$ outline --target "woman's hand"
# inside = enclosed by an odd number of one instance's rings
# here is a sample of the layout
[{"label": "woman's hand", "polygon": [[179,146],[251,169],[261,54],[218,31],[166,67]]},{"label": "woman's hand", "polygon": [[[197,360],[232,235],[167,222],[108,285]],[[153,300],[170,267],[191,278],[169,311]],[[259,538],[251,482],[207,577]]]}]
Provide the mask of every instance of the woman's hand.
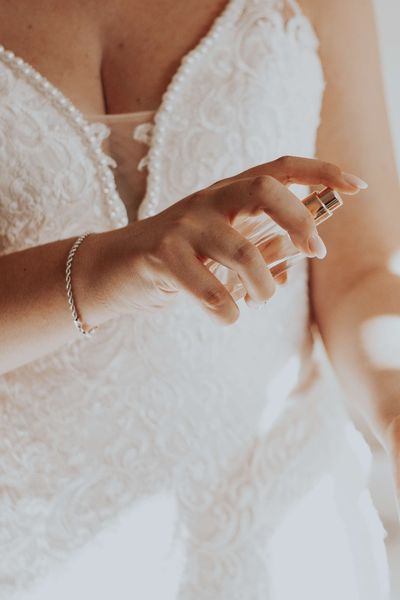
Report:
[{"label": "woman's hand", "polygon": [[[222,180],[175,203],[155,216],[134,223],[122,229],[90,236],[85,242],[97,245],[96,257],[95,276],[90,282],[91,291],[96,293],[102,307],[108,311],[109,317],[140,310],[152,310],[163,306],[180,290],[184,290],[198,300],[200,306],[221,323],[230,324],[237,320],[240,313],[237,305],[225,286],[204,266],[204,261],[210,258],[237,272],[246,290],[245,300],[261,304],[273,295],[276,287],[274,279],[267,268],[262,247],[253,245],[233,227],[236,216],[240,214],[255,215],[264,212],[269,215],[288,232],[295,246],[309,256],[324,256],[324,246],[311,215],[301,202],[286,186],[291,183],[322,184],[349,194],[357,193],[359,188],[351,177],[341,172],[338,166],[318,160],[287,156],[248,170],[236,176]],[[77,289],[77,302],[84,312],[84,290]],[[86,273],[86,284],[90,274]]]}]

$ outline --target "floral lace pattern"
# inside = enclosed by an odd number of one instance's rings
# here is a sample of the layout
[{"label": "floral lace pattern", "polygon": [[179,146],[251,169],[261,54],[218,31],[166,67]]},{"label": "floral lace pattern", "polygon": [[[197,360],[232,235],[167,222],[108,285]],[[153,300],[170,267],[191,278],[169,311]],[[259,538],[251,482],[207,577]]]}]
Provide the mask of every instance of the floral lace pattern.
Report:
[{"label": "floral lace pattern", "polygon": [[[349,464],[348,421],[337,397],[331,393],[314,357],[309,324],[306,262],[294,267],[288,285],[278,291],[263,311],[250,311],[241,303],[241,318],[229,329],[215,325],[187,294],[179,294],[175,302],[160,312],[121,318],[105,324],[92,341],[79,340],[0,378],[0,598],[15,598],[141,499],[166,491],[175,497],[185,538],[185,564],[177,597],[183,600],[267,600],[270,596],[267,541],[291,506],[303,496],[326,471],[340,471],[336,461],[341,452]],[[232,0],[198,47],[186,56],[164,96],[149,143],[147,193],[140,207],[139,219],[156,213],[196,189],[283,154],[314,156],[324,82],[315,31],[293,1],[294,14],[287,20],[283,15],[284,2],[273,0]],[[0,49],[0,253],[7,253],[88,231],[106,230],[126,224],[126,215],[112,176],[113,161],[100,149],[108,127],[87,124],[74,106],[22,60]],[[354,483],[347,488],[355,507],[367,473],[353,460]],[[371,566],[365,600],[378,598],[382,576]],[[357,549],[367,562],[383,551],[381,533],[375,544]],[[278,399],[274,383],[281,377],[287,393]],[[267,414],[274,402],[279,404],[280,416],[274,421]],[[266,430],[259,429],[266,413]],[[286,369],[294,361],[297,369]]]}]

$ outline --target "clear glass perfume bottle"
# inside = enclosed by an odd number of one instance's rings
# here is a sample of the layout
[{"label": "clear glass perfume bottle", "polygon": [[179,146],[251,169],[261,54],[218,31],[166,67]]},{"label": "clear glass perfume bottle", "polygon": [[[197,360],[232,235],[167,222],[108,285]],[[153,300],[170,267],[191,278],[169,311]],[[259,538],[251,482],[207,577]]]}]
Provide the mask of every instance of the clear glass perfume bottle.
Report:
[{"label": "clear glass perfume bottle", "polygon": [[[243,235],[256,246],[265,245],[263,252],[266,262],[266,267],[270,269],[272,275],[276,277],[307,256],[292,243],[288,233],[266,214],[254,216],[237,216],[233,227]],[[331,217],[336,209],[343,205],[343,201],[338,193],[332,189],[327,187],[318,192],[313,192],[301,201],[313,215],[316,226]],[[245,296],[246,291],[237,273],[231,269],[211,259],[207,259],[204,264],[227,288],[235,300]]]}]

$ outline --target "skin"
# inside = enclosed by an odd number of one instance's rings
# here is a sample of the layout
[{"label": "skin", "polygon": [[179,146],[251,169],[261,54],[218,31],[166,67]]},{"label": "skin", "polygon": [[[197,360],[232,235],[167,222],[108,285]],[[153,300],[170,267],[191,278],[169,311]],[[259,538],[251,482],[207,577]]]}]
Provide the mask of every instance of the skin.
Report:
[{"label": "skin", "polygon": [[[252,193],[256,190],[257,201],[268,213],[286,200],[286,227],[293,233],[293,241],[305,251],[314,225],[296,212],[294,199],[285,186],[294,181],[314,184],[325,183],[343,192],[354,193],[357,189],[344,181],[341,171],[357,173],[370,184],[360,197],[349,200],[336,216],[318,228],[329,251],[324,261],[310,260],[310,303],[313,317],[343,386],[365,415],[397,465],[400,450],[400,371],[382,371],[369,359],[361,342],[361,328],[372,316],[400,314],[400,278],[388,270],[388,261],[400,245],[400,191],[384,98],[374,19],[370,0],[305,0],[299,3],[320,37],[320,54],[327,84],[317,142],[318,161],[306,165],[291,157],[259,167],[258,171],[241,175],[174,205],[159,215],[119,231],[89,236],[75,266],[75,292],[86,322],[97,325],[120,313],[160,306],[168,299],[150,295],[161,280],[195,295],[206,310],[227,325],[239,318],[237,305],[203,270],[198,258],[211,253],[241,270],[247,282],[248,298],[261,302],[274,292],[274,284],[261,263],[263,256],[248,247],[239,234],[228,235],[232,206],[221,215],[215,202],[228,189],[231,203],[246,210],[256,210]],[[116,0],[101,4],[92,0],[84,2],[45,0],[39,6],[27,0],[0,0],[0,41],[29,62],[86,113],[114,113],[158,109],[162,95],[182,56],[203,36],[226,3],[217,0],[141,1]],[[0,258],[0,275],[8,284],[0,296],[1,347],[8,347],[7,356],[0,355],[0,367],[3,372],[76,338],[65,302],[63,268],[73,238]],[[199,246],[199,226],[205,222],[214,222],[214,234],[203,248]],[[189,257],[186,269],[178,268],[171,259],[177,247]],[[225,243],[217,248],[215,242],[224,227]],[[26,323],[23,333],[19,325],[22,313]],[[139,269],[139,279],[126,284]],[[91,297],[83,291],[93,289]]]},{"label": "skin", "polygon": [[[337,0],[323,3],[313,0],[304,0],[304,8],[314,24],[321,43],[320,52],[327,83],[317,142],[317,157],[337,163],[345,170],[350,169],[365,179],[370,186],[357,201],[349,201],[336,216],[318,228],[329,250],[324,262],[310,261],[310,295],[315,320],[332,361],[351,402],[360,409],[376,434],[392,456],[397,479],[397,487],[400,492],[400,370],[377,365],[371,358],[362,341],[362,327],[373,318],[389,316],[395,320],[400,318],[400,277],[388,268],[391,259],[400,248],[400,187],[386,107],[373,9],[370,0]],[[390,340],[381,339],[384,345]]]}]

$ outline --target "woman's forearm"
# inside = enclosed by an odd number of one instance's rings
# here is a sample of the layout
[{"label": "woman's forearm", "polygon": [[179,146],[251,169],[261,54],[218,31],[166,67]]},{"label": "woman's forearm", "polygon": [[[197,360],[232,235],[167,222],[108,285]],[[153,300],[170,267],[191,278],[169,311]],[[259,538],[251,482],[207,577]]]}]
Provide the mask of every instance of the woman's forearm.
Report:
[{"label": "woman's forearm", "polygon": [[319,323],[320,331],[329,355],[344,389],[348,392],[351,402],[361,409],[373,429],[382,442],[386,443],[385,434],[392,421],[400,415],[400,277],[382,268],[370,272],[355,284],[338,300],[335,310],[327,322]]},{"label": "woman's forearm", "polygon": [[[74,326],[70,309],[67,300],[65,282],[65,263],[70,249],[76,238],[69,238],[6,255],[0,256],[0,374],[8,371],[58,348],[63,344],[79,338],[80,334]],[[84,240],[73,261],[72,279],[74,296],[78,309],[86,321],[91,325],[96,325],[110,318],[106,308],[101,302],[92,282],[98,254],[98,247],[104,234],[93,234]]]}]

